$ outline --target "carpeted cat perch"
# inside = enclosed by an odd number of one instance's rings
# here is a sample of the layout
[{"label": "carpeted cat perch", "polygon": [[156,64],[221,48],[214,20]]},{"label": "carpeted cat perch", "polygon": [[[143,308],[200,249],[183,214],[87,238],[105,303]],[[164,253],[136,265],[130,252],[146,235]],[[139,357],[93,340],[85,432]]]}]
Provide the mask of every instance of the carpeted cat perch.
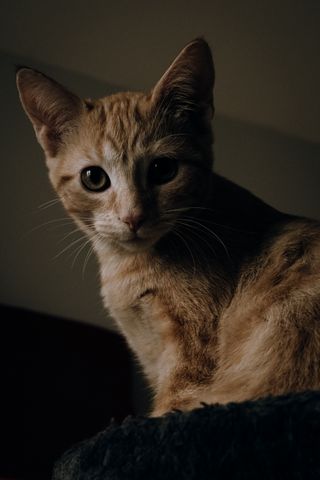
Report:
[{"label": "carpeted cat perch", "polygon": [[152,480],[253,479],[257,480],[266,479],[320,479],[320,392],[306,392],[306,393],[270,398],[239,404],[205,406],[187,413],[175,412],[168,414],[162,418],[128,418],[119,426],[112,424],[104,431],[89,440],[83,442],[66,453],[56,466],[53,480]]}]

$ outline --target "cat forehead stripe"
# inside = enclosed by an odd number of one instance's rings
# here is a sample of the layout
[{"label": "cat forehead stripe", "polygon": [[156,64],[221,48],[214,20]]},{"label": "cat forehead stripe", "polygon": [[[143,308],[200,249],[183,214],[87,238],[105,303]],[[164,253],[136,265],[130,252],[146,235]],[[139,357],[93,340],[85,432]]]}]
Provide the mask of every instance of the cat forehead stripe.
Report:
[{"label": "cat forehead stripe", "polygon": [[103,148],[103,157],[107,160],[112,160],[119,156],[120,153],[118,149],[116,149],[115,144],[109,137],[107,141],[104,143]]}]

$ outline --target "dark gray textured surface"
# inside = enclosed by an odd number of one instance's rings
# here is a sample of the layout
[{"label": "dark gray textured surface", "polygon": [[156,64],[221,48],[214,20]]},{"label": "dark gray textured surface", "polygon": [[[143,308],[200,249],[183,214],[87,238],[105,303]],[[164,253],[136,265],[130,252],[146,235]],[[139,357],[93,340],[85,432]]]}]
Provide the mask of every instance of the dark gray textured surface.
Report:
[{"label": "dark gray textured surface", "polygon": [[320,479],[320,392],[307,392],[300,394],[271,398],[239,404],[205,406],[187,413],[173,412],[162,418],[129,418],[118,426],[113,424],[93,438],[80,444],[67,452],[57,464],[55,469],[54,480],[132,480],[181,479],[185,480],[220,479]]}]

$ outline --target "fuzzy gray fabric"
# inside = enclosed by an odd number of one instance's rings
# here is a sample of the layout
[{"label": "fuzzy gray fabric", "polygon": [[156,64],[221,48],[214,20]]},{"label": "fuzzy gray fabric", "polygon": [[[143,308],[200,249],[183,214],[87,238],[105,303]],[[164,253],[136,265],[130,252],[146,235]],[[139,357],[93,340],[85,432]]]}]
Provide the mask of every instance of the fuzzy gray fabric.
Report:
[{"label": "fuzzy gray fabric", "polygon": [[320,479],[320,392],[305,392],[305,393],[269,398],[238,404],[204,406],[187,413],[173,412],[161,418],[128,418],[120,425],[112,424],[104,431],[69,450],[55,466],[53,480],[189,480],[230,479],[237,480]]}]

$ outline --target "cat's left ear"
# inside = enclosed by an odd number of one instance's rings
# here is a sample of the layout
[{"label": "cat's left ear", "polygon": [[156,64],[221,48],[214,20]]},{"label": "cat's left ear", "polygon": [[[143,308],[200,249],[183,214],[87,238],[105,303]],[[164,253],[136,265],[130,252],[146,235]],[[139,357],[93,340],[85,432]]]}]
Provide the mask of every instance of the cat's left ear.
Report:
[{"label": "cat's left ear", "polygon": [[84,107],[82,100],[57,82],[38,71],[28,68],[22,67],[17,70],[17,86],[21,102],[25,111],[32,123],[38,140],[47,155],[52,157],[56,156],[66,136],[76,125],[77,120]]},{"label": "cat's left ear", "polygon": [[198,38],[188,44],[179,54],[165,73],[161,78],[152,91],[152,100],[154,104],[164,108],[178,119],[188,118],[188,114],[199,115],[203,118],[207,119],[211,119],[214,113],[213,96],[214,78],[215,80],[214,66],[210,48],[206,41],[202,38]]}]

